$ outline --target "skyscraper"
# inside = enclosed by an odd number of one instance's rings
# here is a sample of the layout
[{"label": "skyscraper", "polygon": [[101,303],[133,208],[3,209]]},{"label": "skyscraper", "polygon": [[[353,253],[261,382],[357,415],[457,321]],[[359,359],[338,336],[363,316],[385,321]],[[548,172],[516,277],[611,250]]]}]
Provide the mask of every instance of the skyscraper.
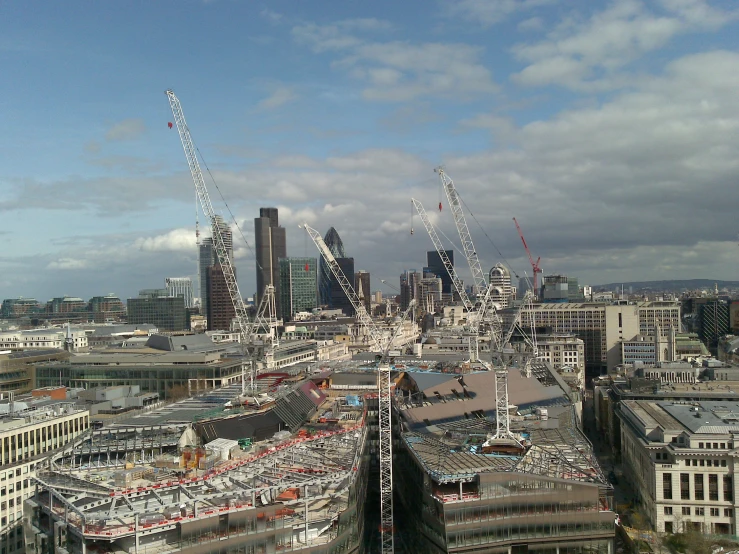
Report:
[{"label": "skyscraper", "polygon": [[[332,275],[330,269],[322,256],[319,261],[319,300],[322,305],[331,305],[331,285]],[[342,258],[346,257],[342,240],[334,227],[330,227],[324,238],[325,243],[335,258]]]},{"label": "skyscraper", "polygon": [[275,288],[275,294],[278,314],[281,314],[280,299],[279,266],[279,259],[287,257],[285,229],[279,225],[277,208],[260,208],[260,217],[254,219],[255,229],[256,273],[257,288],[255,301],[258,303],[261,299],[266,286],[272,284]]},{"label": "skyscraper", "polygon": [[206,283],[208,300],[206,316],[208,330],[230,330],[232,321],[235,317],[235,310],[230,295],[223,271],[220,265],[215,265],[208,268]]},{"label": "skyscraper", "polygon": [[[442,280],[442,293],[449,294],[453,292],[453,281],[442,261],[441,257],[437,251],[427,251],[427,266],[426,270]],[[454,267],[454,250],[444,250],[451,263]]]},{"label": "skyscraper", "polygon": [[184,298],[185,308],[192,308],[194,304],[192,279],[188,277],[173,277],[169,278],[165,278],[165,287],[167,290],[169,296],[181,296]]},{"label": "skyscraper", "polygon": [[155,325],[161,330],[172,331],[188,330],[188,320],[183,297],[179,296],[168,296],[165,289],[145,289],[140,291],[138,298],[131,298],[127,300],[128,323],[135,324],[142,324],[147,323]]},{"label": "skyscraper", "polygon": [[279,259],[280,281],[280,301],[281,311],[277,315],[285,321],[291,321],[297,312],[312,310],[317,307],[317,258],[291,257]]},{"label": "skyscraper", "polygon": [[[332,274],[330,282],[330,299],[329,306],[333,309],[341,309],[347,316],[354,316],[354,309],[350,301],[338,281]],[[344,258],[335,258],[338,264],[348,282],[353,286],[355,278],[354,269],[354,258],[342,257]]]},{"label": "skyscraper", "polygon": [[[208,306],[207,279],[208,275],[208,268],[219,263],[217,259],[217,255],[212,237],[206,237],[200,244],[199,256],[200,300],[200,313],[204,315],[207,314]],[[232,232],[221,216],[216,215],[216,219],[221,231],[226,248],[230,259],[233,264],[233,247]]]}]

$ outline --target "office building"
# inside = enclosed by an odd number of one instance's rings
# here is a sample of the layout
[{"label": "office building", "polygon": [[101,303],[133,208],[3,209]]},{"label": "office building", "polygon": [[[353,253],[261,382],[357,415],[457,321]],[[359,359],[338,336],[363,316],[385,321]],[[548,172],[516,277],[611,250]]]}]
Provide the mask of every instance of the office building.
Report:
[{"label": "office building", "polygon": [[235,310],[221,265],[217,264],[208,268],[206,279],[206,288],[208,299],[206,316],[207,320],[207,329],[210,331],[220,330],[225,331],[231,330],[232,321],[236,317]]},{"label": "office building", "polygon": [[93,321],[97,323],[104,323],[110,321],[117,321],[123,318],[126,314],[126,309],[125,304],[121,301],[119,297],[112,293],[104,296],[95,296],[90,299],[89,304],[89,309],[92,315]]},{"label": "office building", "polygon": [[[598,375],[622,363],[622,342],[638,335],[652,335],[658,327],[663,339],[669,340],[670,327],[680,330],[680,303],[671,301],[649,301],[645,302],[609,304],[601,303],[550,303],[536,304],[522,311],[522,325],[529,327],[544,328],[550,332],[559,333],[572,333],[584,341],[586,366],[587,372],[592,375]],[[505,321],[510,321],[513,314],[509,312],[503,314]]]},{"label": "office building", "polygon": [[[441,279],[442,283],[442,293],[447,294],[451,294],[455,292],[454,287],[453,280],[449,273],[445,267],[440,255],[437,251],[427,251],[427,266],[424,270],[424,273],[428,272]],[[451,263],[454,267],[454,250],[444,250],[445,253]]]},{"label": "office building", "polygon": [[318,307],[317,276],[317,258],[295,257],[289,258],[280,258],[279,263],[280,276],[279,283],[281,312],[276,315],[285,322],[294,320],[295,314],[299,312],[309,312]]},{"label": "office building", "polygon": [[734,490],[739,476],[739,468],[735,462],[738,401],[712,401],[700,400],[690,402],[654,399],[650,400],[623,400],[619,411],[622,455],[624,470],[636,492],[641,509],[657,532],[674,533],[692,531],[714,535],[735,535],[738,528],[739,501],[735,498]]},{"label": "office building", "polygon": [[87,302],[81,298],[65,296],[54,298],[47,303],[47,312],[53,314],[64,314],[78,312],[83,312],[87,310]]},{"label": "office building", "polygon": [[407,309],[417,290],[417,283],[423,278],[422,274],[413,269],[402,272],[400,276],[400,309],[403,310]]},{"label": "office building", "polygon": [[[350,316],[354,316],[354,309],[349,299],[337,279],[332,275],[330,281],[330,300],[329,307],[332,309],[341,309],[343,313]],[[355,279],[354,266],[354,258],[336,258],[336,262],[346,278],[349,284],[353,287]]]},{"label": "office building", "polygon": [[0,317],[12,319],[39,313],[44,310],[36,299],[19,297],[20,298],[4,299],[0,308]]},{"label": "office building", "polygon": [[707,303],[698,305],[697,330],[701,339],[712,353],[716,356],[718,342],[721,337],[731,332],[729,303],[720,299],[712,299]]},{"label": "office building", "polygon": [[192,278],[187,277],[170,277],[165,279],[165,287],[169,296],[183,296],[185,303],[185,307],[189,309],[194,307],[194,299]]},{"label": "office building", "polygon": [[183,331],[189,328],[183,296],[167,296],[167,289],[144,289],[139,292],[139,297],[127,300],[128,324],[152,324],[161,330],[172,331]]},{"label": "office building", "polygon": [[[319,300],[322,306],[329,306],[331,302],[331,281],[333,277],[330,269],[322,256],[319,261]],[[325,243],[335,258],[345,258],[346,254],[342,240],[334,227],[331,227],[327,232],[324,238]]]},{"label": "office building", "polygon": [[512,285],[511,280],[510,270],[501,263],[497,263],[489,272],[489,283],[492,288],[491,295],[491,299],[499,309],[505,309],[511,306],[515,293],[515,289]]},{"label": "office building", "polygon": [[[0,353],[0,393],[12,392],[18,394],[29,392],[34,387],[35,365],[40,362],[47,362],[66,359],[71,354],[61,349],[42,349],[40,350],[30,350],[6,353]],[[5,349],[0,346],[0,351]]]},{"label": "office building", "polygon": [[287,258],[286,239],[286,230],[279,225],[278,208],[260,208],[260,216],[254,219],[255,231],[256,277],[257,290],[255,300],[257,305],[262,298],[266,285],[273,285],[275,289],[275,295],[277,307],[277,314],[281,313],[279,281],[279,258]]},{"label": "office building", "polygon": [[353,285],[359,299],[362,301],[367,312],[371,314],[371,307],[372,299],[370,277],[369,271],[360,270],[355,273],[354,284]]},{"label": "office building", "polygon": [[[201,314],[206,314],[208,301],[207,288],[207,280],[208,268],[219,263],[219,262],[212,237],[207,237],[200,242],[199,253],[199,260],[200,298],[201,303],[200,306]],[[230,228],[225,222],[222,217],[217,215],[216,218],[229,257],[232,263],[234,262],[233,251],[233,243],[232,232]]]},{"label": "office building", "polygon": [[544,275],[539,297],[542,303],[565,303],[569,301],[569,288],[568,277],[563,275]]},{"label": "office building", "polygon": [[[6,554],[24,553],[23,512],[23,502],[31,497],[35,490],[34,479],[49,453],[65,446],[89,428],[89,412],[70,403],[51,399],[43,393],[52,391],[37,391],[36,395],[16,396],[6,392],[0,400],[0,443],[2,451],[0,469],[0,545]],[[66,391],[62,389],[62,395],[66,398]]]}]

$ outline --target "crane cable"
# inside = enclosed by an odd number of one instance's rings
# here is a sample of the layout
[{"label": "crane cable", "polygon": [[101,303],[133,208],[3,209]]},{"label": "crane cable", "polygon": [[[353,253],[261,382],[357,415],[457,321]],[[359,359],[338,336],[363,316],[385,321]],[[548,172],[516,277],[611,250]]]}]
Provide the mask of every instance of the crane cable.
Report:
[{"label": "crane cable", "polygon": [[195,148],[213,183],[230,216],[244,243],[247,247],[249,251],[254,257],[257,268],[261,271],[263,269],[259,263],[255,253],[246,239],[236,219],[220,189],[204,157],[196,144]]}]

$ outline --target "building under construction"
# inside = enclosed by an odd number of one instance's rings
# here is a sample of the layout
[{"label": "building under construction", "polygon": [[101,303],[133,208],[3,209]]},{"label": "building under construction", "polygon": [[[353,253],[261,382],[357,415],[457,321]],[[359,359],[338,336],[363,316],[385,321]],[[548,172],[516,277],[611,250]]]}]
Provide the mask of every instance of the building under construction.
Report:
[{"label": "building under construction", "polygon": [[361,397],[329,394],[307,379],[269,398],[264,409],[189,423],[233,396],[232,391],[215,392],[136,417],[116,425],[88,433],[70,447],[52,457],[36,479],[36,495],[25,503],[26,553],[97,553],[162,554],[167,552],[208,553],[263,553],[283,551],[324,552],[357,552],[363,550],[365,497],[368,479],[366,411]]},{"label": "building under construction", "polygon": [[[47,469],[39,473],[36,495],[25,504],[27,553],[99,553],[160,554],[176,551],[189,553],[374,552],[378,542],[376,443],[377,379],[370,367],[295,376],[257,397],[259,405],[248,411],[227,410],[236,388],[217,390],[90,433],[51,459]],[[495,431],[494,373],[484,372],[461,375],[424,371],[408,366],[394,374],[395,468],[395,543],[397,552],[463,552],[612,553],[615,530],[612,491],[594,458],[591,446],[580,431],[567,384],[544,363],[534,363],[531,379],[512,368],[509,372],[510,427],[521,443],[503,449],[488,440]]]}]

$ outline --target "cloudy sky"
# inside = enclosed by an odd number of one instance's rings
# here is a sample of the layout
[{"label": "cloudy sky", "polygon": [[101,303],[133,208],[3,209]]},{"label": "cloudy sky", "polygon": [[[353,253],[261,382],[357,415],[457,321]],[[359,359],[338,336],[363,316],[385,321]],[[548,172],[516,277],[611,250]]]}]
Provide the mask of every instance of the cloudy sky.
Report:
[{"label": "cloudy sky", "polygon": [[253,220],[261,206],[278,206],[292,256],[318,255],[298,224],[305,221],[323,233],[334,225],[358,268],[371,271],[374,289],[382,278],[394,283],[403,268],[421,268],[432,245],[417,216],[411,220],[411,196],[420,200],[451,245],[457,242],[450,212],[433,169],[442,163],[469,209],[466,216],[483,266],[505,259],[519,275],[530,269],[511,217],[516,217],[545,272],[574,275],[583,283],[690,278],[737,279],[739,216],[739,5],[733,0],[398,0],[305,2],[213,0],[209,1],[38,2],[30,1],[0,4],[0,297],[32,296],[42,300],[65,294],[85,297],[112,292],[126,299],[142,288],[161,287],[166,276],[195,276],[195,192],[164,93],[170,87],[180,97],[191,132],[219,187],[208,181],[215,208],[228,216],[217,190],[221,190],[246,238],[235,236],[239,282],[244,296],[254,293]]}]

